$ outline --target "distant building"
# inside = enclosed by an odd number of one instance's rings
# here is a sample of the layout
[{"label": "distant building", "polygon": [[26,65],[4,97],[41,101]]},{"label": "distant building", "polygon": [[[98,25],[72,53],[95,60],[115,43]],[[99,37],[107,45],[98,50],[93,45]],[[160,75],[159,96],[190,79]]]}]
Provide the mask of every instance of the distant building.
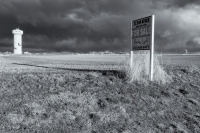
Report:
[{"label": "distant building", "polygon": [[9,55],[13,53],[6,51],[8,52],[4,52],[4,55]]},{"label": "distant building", "polygon": [[109,51],[105,51],[104,54],[111,54],[113,53]]},{"label": "distant building", "polygon": [[188,50],[186,48],[184,51],[184,54],[188,54]]},{"label": "distant building", "polygon": [[25,55],[30,55],[32,54],[28,52],[24,52]]}]

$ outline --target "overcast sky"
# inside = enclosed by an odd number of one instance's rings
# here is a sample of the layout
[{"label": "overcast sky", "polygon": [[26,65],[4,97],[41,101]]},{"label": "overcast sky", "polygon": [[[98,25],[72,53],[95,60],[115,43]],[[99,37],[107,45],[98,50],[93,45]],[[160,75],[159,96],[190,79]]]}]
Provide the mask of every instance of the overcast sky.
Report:
[{"label": "overcast sky", "polygon": [[158,53],[162,51],[168,53],[182,53],[184,49],[188,49],[189,52],[200,52],[200,0],[0,0],[0,51],[13,51],[13,37],[12,30],[18,27],[24,31],[23,40],[23,51],[28,50],[28,51],[41,52],[55,51],[59,52],[63,51],[76,52],[103,51],[107,50],[119,52],[120,51],[131,51],[130,34],[131,33],[130,26],[130,21],[136,19],[154,14],[155,16],[155,52]]}]

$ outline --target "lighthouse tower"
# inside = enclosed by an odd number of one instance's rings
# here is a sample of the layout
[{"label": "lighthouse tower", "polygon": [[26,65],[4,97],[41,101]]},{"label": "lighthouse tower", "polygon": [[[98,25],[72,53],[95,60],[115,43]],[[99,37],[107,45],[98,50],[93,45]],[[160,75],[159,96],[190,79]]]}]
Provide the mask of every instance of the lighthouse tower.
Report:
[{"label": "lighthouse tower", "polygon": [[22,39],[23,31],[18,28],[14,30],[12,30],[12,32],[14,35],[14,54],[22,54]]}]

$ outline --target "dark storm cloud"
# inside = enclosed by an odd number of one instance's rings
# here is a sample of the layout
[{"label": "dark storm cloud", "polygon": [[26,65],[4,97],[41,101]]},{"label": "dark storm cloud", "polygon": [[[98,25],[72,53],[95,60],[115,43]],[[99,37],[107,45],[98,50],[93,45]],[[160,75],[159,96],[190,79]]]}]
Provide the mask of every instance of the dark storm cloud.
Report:
[{"label": "dark storm cloud", "polygon": [[193,39],[192,39],[186,42],[186,48],[189,50],[187,51],[191,51],[198,52],[199,54],[200,50],[200,38],[195,38]]},{"label": "dark storm cloud", "polygon": [[[190,47],[191,46],[186,44],[194,38],[198,41],[198,37],[200,28],[191,28],[191,25],[197,26],[200,19],[198,16],[198,11],[200,11],[199,2],[196,0],[171,0],[167,1],[143,0],[138,1],[136,0],[63,0],[6,0],[0,0],[0,47],[7,47],[13,50],[13,39],[12,30],[18,27],[24,31],[23,40],[23,48],[30,50],[31,49],[46,51],[71,51],[76,52],[99,51],[109,50],[114,51],[124,51],[125,49],[130,50],[130,21],[136,19],[154,14],[156,15],[155,49],[158,51],[162,49],[168,51]],[[190,20],[195,18],[197,22],[192,21]]]},{"label": "dark storm cloud", "polygon": [[200,5],[200,1],[198,0],[146,0],[144,1],[152,3],[152,6],[158,8],[165,8],[163,9],[168,8],[184,8],[185,6],[192,5]]},{"label": "dark storm cloud", "polygon": [[186,5],[195,4],[200,4],[200,1],[198,0],[173,0],[170,2],[172,3],[168,5],[179,7],[185,7]]},{"label": "dark storm cloud", "polygon": [[[124,40],[125,37],[121,29],[120,22],[123,17],[119,14],[126,14],[125,8],[131,0],[127,0],[123,2],[119,0],[109,0],[111,1],[103,0],[98,1],[90,0],[85,1],[73,0],[28,0],[26,1],[20,0],[16,1],[12,0],[9,1],[1,1],[0,15],[1,21],[1,26],[2,31],[1,38],[9,38],[9,40],[12,40],[12,36],[11,32],[14,28],[18,27],[24,31],[23,40],[23,48],[29,48],[54,49],[59,51],[66,50],[83,51],[81,50],[87,51],[95,49],[96,50],[105,50],[114,44],[115,45],[120,45],[116,43],[116,39]],[[7,42],[3,41],[0,43],[2,47],[3,46],[11,47],[12,45],[11,41]],[[76,39],[75,43],[70,43],[70,39]],[[91,45],[76,44],[79,43],[87,43],[87,42]],[[117,42],[121,43],[123,41],[117,41]],[[60,43],[63,45],[58,45]]]}]

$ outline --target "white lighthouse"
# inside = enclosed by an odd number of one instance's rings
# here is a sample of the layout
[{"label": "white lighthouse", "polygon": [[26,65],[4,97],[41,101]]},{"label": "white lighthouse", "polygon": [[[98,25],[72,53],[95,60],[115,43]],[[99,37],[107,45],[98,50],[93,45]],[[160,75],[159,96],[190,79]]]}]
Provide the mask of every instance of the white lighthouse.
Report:
[{"label": "white lighthouse", "polygon": [[12,32],[14,35],[14,54],[22,54],[22,39],[23,31],[18,28],[14,30],[12,30]]}]

